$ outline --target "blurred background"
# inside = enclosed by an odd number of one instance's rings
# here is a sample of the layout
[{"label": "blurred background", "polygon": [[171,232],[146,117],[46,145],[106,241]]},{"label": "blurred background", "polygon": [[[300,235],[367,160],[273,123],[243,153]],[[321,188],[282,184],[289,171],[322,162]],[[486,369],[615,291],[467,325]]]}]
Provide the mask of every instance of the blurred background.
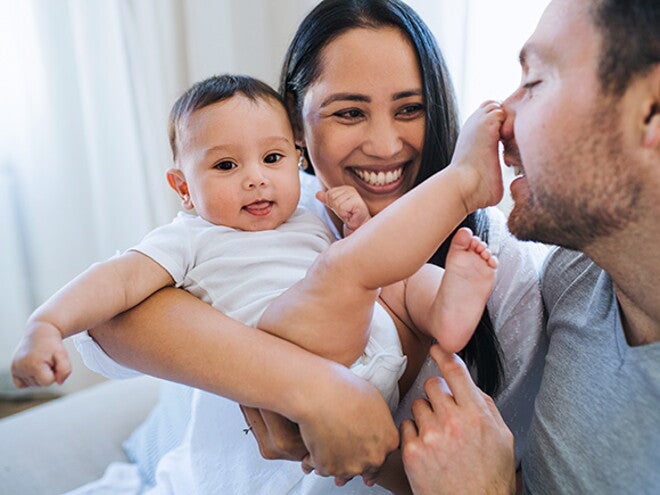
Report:
[{"label": "blurred background", "polygon": [[[91,264],[128,248],[155,226],[170,221],[178,209],[177,197],[167,186],[164,175],[171,162],[167,134],[167,115],[176,97],[193,82],[218,73],[231,72],[253,75],[277,87],[280,65],[297,24],[318,1],[307,0],[0,0],[0,177],[0,303],[0,395],[14,394],[9,374],[10,359],[30,312],[60,287]],[[463,120],[486,98],[503,99],[519,84],[518,51],[533,29],[548,0],[408,0],[435,33],[451,71]],[[69,393],[100,380],[74,359],[74,374],[63,386],[50,388],[57,393]],[[507,197],[500,206],[508,212]]]}]

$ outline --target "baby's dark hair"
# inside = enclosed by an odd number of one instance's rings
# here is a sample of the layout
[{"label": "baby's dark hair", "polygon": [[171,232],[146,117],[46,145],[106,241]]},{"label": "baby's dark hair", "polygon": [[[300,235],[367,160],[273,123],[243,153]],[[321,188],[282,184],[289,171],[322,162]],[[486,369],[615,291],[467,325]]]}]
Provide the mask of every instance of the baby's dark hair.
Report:
[{"label": "baby's dark hair", "polygon": [[266,83],[249,76],[225,74],[223,75],[216,75],[196,83],[181,95],[174,104],[170,113],[168,129],[169,139],[174,162],[177,158],[177,140],[180,122],[188,117],[195,111],[220,101],[225,100],[239,93],[254,101],[261,100],[276,101],[284,107],[283,101],[278,93]]}]

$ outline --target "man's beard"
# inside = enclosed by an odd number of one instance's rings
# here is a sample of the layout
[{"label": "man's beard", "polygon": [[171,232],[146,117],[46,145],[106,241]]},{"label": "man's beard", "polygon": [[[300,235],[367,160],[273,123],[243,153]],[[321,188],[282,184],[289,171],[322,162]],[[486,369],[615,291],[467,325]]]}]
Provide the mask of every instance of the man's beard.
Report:
[{"label": "man's beard", "polygon": [[[590,125],[585,128],[584,139],[574,139],[572,146],[565,147],[549,160],[541,161],[535,166],[544,168],[538,171],[534,187],[528,183],[527,193],[516,202],[510,214],[508,222],[510,231],[521,240],[530,240],[559,245],[570,249],[583,250],[600,238],[606,237],[621,229],[637,216],[635,209],[643,187],[643,178],[637,176],[634,164],[627,162],[623,151],[623,139],[621,133],[610,128],[611,122],[619,122],[618,115],[612,115],[612,107],[603,106],[609,110],[596,113]],[[561,166],[555,167],[558,162]]]}]

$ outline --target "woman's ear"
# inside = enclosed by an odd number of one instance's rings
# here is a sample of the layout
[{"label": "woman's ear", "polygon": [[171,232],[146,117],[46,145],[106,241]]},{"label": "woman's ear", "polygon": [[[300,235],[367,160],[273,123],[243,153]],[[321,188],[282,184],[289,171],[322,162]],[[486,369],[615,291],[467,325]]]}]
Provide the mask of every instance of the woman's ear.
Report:
[{"label": "woman's ear", "polygon": [[649,76],[651,88],[651,92],[648,96],[648,98],[644,103],[643,113],[644,117],[644,138],[643,142],[645,147],[660,150],[660,64],[658,64],[654,70],[652,70]]},{"label": "woman's ear", "polygon": [[182,170],[174,168],[170,168],[167,172],[167,181],[171,188],[178,194],[181,199],[184,209],[189,210],[194,208],[189,192],[188,185]]},{"label": "woman's ear", "polygon": [[644,141],[644,145],[649,148],[655,148],[660,149],[660,101],[650,102],[647,107],[645,122]]}]

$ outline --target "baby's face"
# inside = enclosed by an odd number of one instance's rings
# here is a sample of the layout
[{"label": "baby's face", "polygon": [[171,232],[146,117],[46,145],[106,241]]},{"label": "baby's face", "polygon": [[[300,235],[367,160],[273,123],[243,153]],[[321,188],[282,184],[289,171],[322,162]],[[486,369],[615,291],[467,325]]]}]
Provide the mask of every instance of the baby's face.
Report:
[{"label": "baby's face", "polygon": [[297,208],[300,191],[297,162],[299,155],[295,147],[292,130],[285,110],[278,101],[259,99],[254,101],[238,93],[230,98],[195,111],[180,125],[178,162],[187,182],[189,194],[196,211],[201,217],[212,223],[247,231],[273,230],[287,220]]}]

